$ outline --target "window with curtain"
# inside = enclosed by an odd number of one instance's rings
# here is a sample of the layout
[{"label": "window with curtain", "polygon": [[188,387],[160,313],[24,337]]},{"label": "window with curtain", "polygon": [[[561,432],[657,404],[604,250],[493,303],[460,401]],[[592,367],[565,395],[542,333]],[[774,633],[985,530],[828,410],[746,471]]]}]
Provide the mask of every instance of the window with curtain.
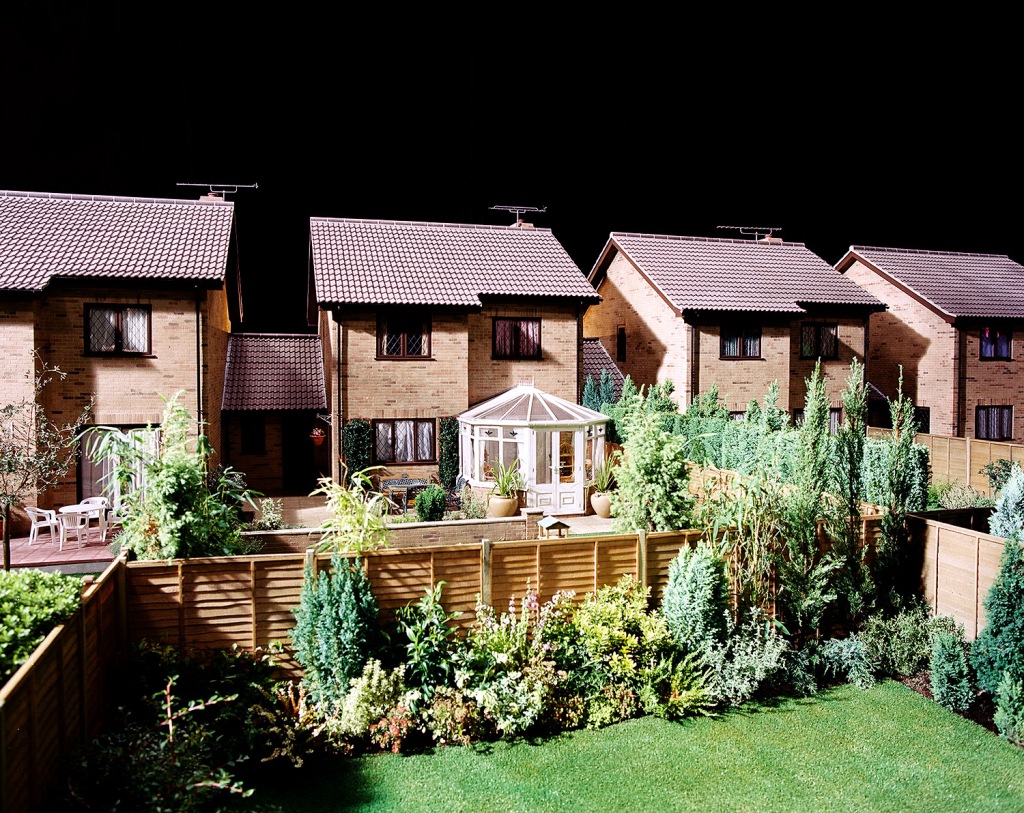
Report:
[{"label": "window with curtain", "polygon": [[431,357],[431,329],[429,317],[422,314],[410,313],[393,313],[381,316],[378,320],[377,331],[377,357],[391,359],[421,359]]},{"label": "window with curtain", "polygon": [[761,326],[723,325],[721,329],[721,357],[726,359],[747,358],[761,358]]},{"label": "window with curtain", "polygon": [[434,441],[435,435],[435,421],[431,419],[382,419],[373,421],[375,437],[374,458],[376,463],[407,463],[434,462],[436,458]]},{"label": "window with curtain", "polygon": [[838,324],[803,323],[801,327],[801,359],[838,359]]},{"label": "window with curtain", "polygon": [[1008,330],[988,326],[981,328],[980,343],[980,358],[984,360],[1010,360],[1012,355],[1012,332]]},{"label": "window with curtain", "polygon": [[997,441],[1009,441],[1013,439],[1013,408],[1009,405],[988,405],[976,407],[975,437],[979,439]]},{"label": "window with curtain", "polygon": [[515,318],[497,317],[493,323],[493,359],[541,359],[541,320],[537,318]]},{"label": "window with curtain", "polygon": [[125,355],[146,355],[151,353],[150,306],[106,305],[91,304],[86,306],[85,316],[86,338],[86,352],[90,354]]}]

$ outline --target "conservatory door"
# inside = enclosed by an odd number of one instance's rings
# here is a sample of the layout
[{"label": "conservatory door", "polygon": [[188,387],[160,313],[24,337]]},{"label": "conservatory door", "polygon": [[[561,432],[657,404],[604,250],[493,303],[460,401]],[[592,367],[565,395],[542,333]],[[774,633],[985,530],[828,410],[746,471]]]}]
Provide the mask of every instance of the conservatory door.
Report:
[{"label": "conservatory door", "polygon": [[535,434],[534,479],[534,499],[530,502],[536,507],[544,508],[547,514],[579,514],[584,512],[583,498],[582,433],[537,430]]}]

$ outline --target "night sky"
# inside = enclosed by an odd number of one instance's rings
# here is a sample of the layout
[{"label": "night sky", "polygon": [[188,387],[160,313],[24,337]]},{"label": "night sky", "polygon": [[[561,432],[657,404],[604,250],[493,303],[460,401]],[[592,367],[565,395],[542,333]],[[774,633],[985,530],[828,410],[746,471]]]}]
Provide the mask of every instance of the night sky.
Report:
[{"label": "night sky", "polygon": [[246,315],[243,331],[303,331],[309,216],[507,224],[515,217],[493,205],[546,208],[523,218],[552,230],[584,273],[590,270],[612,230],[717,237],[741,236],[717,226],[775,227],[784,240],[802,242],[832,265],[854,244],[1007,254],[1024,263],[1019,204],[1024,168],[1017,118],[1019,69],[1010,26],[998,19],[922,23],[862,18],[832,22],[733,18],[669,21],[625,15],[554,20],[541,6],[506,6],[506,19],[462,16],[448,7],[403,14],[348,6],[302,13],[223,3],[160,9],[117,2],[16,2],[0,13],[5,79],[0,121],[0,189],[190,199],[205,191],[179,183],[258,184],[229,196],[236,204]]}]

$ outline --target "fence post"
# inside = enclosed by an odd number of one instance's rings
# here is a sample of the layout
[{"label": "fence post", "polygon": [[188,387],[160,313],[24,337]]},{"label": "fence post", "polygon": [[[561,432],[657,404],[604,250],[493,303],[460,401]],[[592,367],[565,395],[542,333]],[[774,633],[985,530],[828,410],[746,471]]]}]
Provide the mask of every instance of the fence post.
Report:
[{"label": "fence post", "polygon": [[485,538],[481,540],[481,568],[480,587],[481,603],[491,606],[491,562],[492,544],[490,539]]},{"label": "fence post", "polygon": [[637,532],[637,574],[638,580],[644,588],[650,587],[648,580],[648,548],[647,531],[640,528]]},{"label": "fence post", "polygon": [[965,435],[966,448],[965,457],[965,463],[966,467],[964,483],[970,485],[972,478],[972,446],[970,437],[966,437],[966,432]]}]

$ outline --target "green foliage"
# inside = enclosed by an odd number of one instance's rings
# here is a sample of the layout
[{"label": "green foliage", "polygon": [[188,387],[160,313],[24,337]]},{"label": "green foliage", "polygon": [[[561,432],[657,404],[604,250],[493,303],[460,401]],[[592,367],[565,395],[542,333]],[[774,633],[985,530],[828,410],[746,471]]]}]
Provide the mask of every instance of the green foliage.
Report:
[{"label": "green foliage", "polygon": [[903,393],[901,367],[897,397],[890,404],[892,430],[887,439],[889,450],[886,472],[883,505],[887,509],[882,518],[873,575],[877,590],[876,598],[877,606],[891,612],[905,605],[914,596],[916,584],[912,566],[910,533],[906,521],[907,513],[920,507],[925,496],[915,482],[913,472],[914,449],[917,427],[913,404]]},{"label": "green foliage", "polygon": [[657,415],[639,411],[626,420],[629,434],[623,450],[621,462],[616,471],[617,489],[611,493],[611,503],[616,529],[627,532],[642,530],[674,530],[689,527],[694,498],[688,490],[689,472],[688,443],[683,436],[666,431],[662,426]]},{"label": "green foliage", "polygon": [[44,572],[33,569],[19,569],[0,572],[0,686],[4,683],[32,653],[54,627],[64,622],[79,608],[82,582],[78,576]]},{"label": "green foliage", "polygon": [[371,591],[370,583],[358,559],[350,560],[336,554],[331,558],[331,571],[317,573],[307,570],[300,595],[300,604],[294,611],[296,622],[291,635],[296,659],[304,670],[303,682],[314,705],[323,718],[339,715],[352,679],[361,675],[365,663],[381,651],[381,640],[377,603]]},{"label": "green foliage", "polygon": [[634,424],[638,423],[642,424],[653,423],[666,432],[675,431],[677,422],[680,418],[678,406],[671,396],[674,391],[674,385],[670,380],[650,387],[637,389],[628,375],[624,382],[619,400],[613,408],[608,409],[606,404],[602,409],[613,418],[615,429],[615,441],[623,444],[627,443]]},{"label": "green foliage", "polygon": [[824,640],[817,649],[817,656],[823,672],[833,677],[842,677],[862,689],[871,688],[876,682],[872,664],[866,644],[856,633],[844,638],[832,638]]},{"label": "green foliage", "polygon": [[788,646],[785,640],[758,607],[750,607],[739,626],[729,618],[725,643],[709,647],[701,654],[708,669],[707,689],[716,705],[738,706],[756,696],[762,688],[773,683],[785,669],[785,656]]},{"label": "green foliage", "polygon": [[440,746],[453,745],[468,746],[489,736],[493,726],[492,722],[469,693],[453,687],[437,687],[428,706],[422,712],[423,721],[430,733],[435,744]]},{"label": "green foliage", "polygon": [[989,589],[984,602],[987,623],[973,645],[971,655],[980,688],[993,694],[1005,673],[1009,673],[1011,680],[1024,681],[1024,555],[1021,542],[1014,538],[1007,538],[1001,558],[999,573]]},{"label": "green foliage", "polygon": [[450,511],[445,514],[443,518],[452,520],[465,519],[483,519],[486,515],[487,509],[487,505],[485,501],[477,495],[470,485],[465,484],[462,489],[459,502],[459,509],[454,511]]},{"label": "green foliage", "polygon": [[668,579],[662,598],[661,611],[677,644],[684,653],[700,653],[712,644],[724,644],[729,612],[729,584],[724,563],[706,542],[699,542],[694,547],[684,546],[669,564]]},{"label": "green foliage", "polygon": [[979,492],[969,485],[957,482],[948,484],[938,495],[938,503],[941,508],[950,509],[964,509],[980,507],[991,507],[995,506],[995,500],[987,495]]},{"label": "green foliage", "polygon": [[510,498],[517,498],[519,491],[523,486],[520,461],[517,457],[507,468],[501,460],[496,461],[493,468],[494,485],[491,490],[500,496]]},{"label": "green foliage", "polygon": [[603,493],[608,493],[615,489],[615,470],[617,467],[617,460],[615,456],[609,455],[595,467],[592,479],[589,484],[598,492]]},{"label": "green foliage", "polygon": [[385,717],[402,699],[406,692],[404,676],[406,666],[400,665],[392,670],[385,669],[377,658],[371,658],[365,663],[361,676],[351,679],[350,687],[342,703],[335,733],[344,736],[356,738],[368,735],[370,726]]},{"label": "green foliage", "polygon": [[254,531],[272,531],[281,529],[283,526],[282,511],[283,506],[282,499],[264,498],[259,500],[259,505],[260,517],[248,525],[248,529]]},{"label": "green foliage", "polygon": [[963,627],[958,625],[954,631],[942,629],[936,631],[932,638],[932,647],[930,661],[930,680],[933,696],[936,702],[953,711],[963,713],[970,707],[975,695],[969,658],[969,645],[965,638]]},{"label": "green foliage", "polygon": [[447,504],[447,493],[441,486],[431,485],[418,493],[415,500],[415,506],[418,519],[422,522],[433,522],[442,520]]},{"label": "green foliage", "polygon": [[990,489],[994,492],[998,492],[1003,489],[1012,472],[1014,467],[1019,468],[1020,465],[1006,459],[997,459],[981,467],[979,472],[986,475],[988,479]]},{"label": "green foliage", "polygon": [[589,409],[600,410],[602,403],[599,397],[597,381],[591,375],[587,375],[582,395],[582,405]]},{"label": "green foliage", "polygon": [[357,418],[352,418],[344,425],[342,436],[342,452],[345,469],[354,475],[367,470],[371,467],[372,459],[371,458],[374,440],[372,427],[368,420]]},{"label": "green foliage", "polygon": [[995,503],[995,508],[989,520],[990,534],[1024,541],[1024,470],[1018,465],[1014,465],[1008,478],[1004,484]]},{"label": "green foliage", "polygon": [[931,618],[928,606],[921,601],[912,601],[902,610],[889,616],[879,612],[867,617],[860,632],[860,637],[867,649],[869,661],[876,673],[882,676],[898,678],[915,674],[927,666],[931,655],[931,635],[936,622]]},{"label": "green foliage", "polygon": [[[891,498],[890,482],[891,458],[893,451],[893,441],[891,437],[866,437],[865,442],[863,472],[863,501],[873,504],[886,506]],[[930,456],[928,447],[914,442],[905,452],[906,460],[904,466],[909,482],[909,494],[907,500],[907,511],[922,510],[928,506],[930,478],[929,467]]]},{"label": "green foliage", "polygon": [[672,720],[693,716],[705,716],[714,712],[715,703],[707,688],[708,675],[700,657],[695,651],[680,657],[662,656],[659,660],[642,671],[640,686],[637,693],[640,706],[644,713]]},{"label": "green foliage", "polygon": [[708,391],[697,396],[687,408],[678,424],[678,432],[689,440],[691,460],[702,466],[717,466],[721,464],[722,433],[731,421],[727,410],[721,400],[717,384],[715,382]]},{"label": "green foliage", "polygon": [[425,594],[418,602],[412,603],[398,610],[399,636],[405,640],[405,662],[407,666],[406,680],[413,686],[421,689],[425,700],[429,701],[433,690],[436,686],[451,685],[454,671],[455,629],[449,622],[461,616],[461,612],[449,613],[444,609],[441,599],[445,582],[439,581],[432,587],[426,589]]},{"label": "green foliage", "polygon": [[167,559],[237,554],[242,552],[240,506],[247,504],[255,508],[254,497],[259,495],[244,486],[244,477],[229,467],[216,469],[211,476],[208,472],[213,452],[204,434],[192,441],[190,435],[194,422],[188,411],[179,401],[183,391],[167,400],[160,427],[160,449],[156,455],[110,427],[93,453],[116,463],[115,476],[122,482],[131,481],[140,469],[145,472],[141,487],[122,494],[119,513],[122,518],[122,530],[117,539],[118,544],[143,560]]},{"label": "green foliage", "polygon": [[374,491],[367,471],[357,471],[348,476],[342,475],[342,483],[338,483],[328,477],[319,478],[320,487],[309,496],[325,495],[328,515],[321,525],[322,536],[317,546],[317,551],[354,552],[359,553],[387,546],[388,537],[386,518],[388,502],[385,496]]},{"label": "green foliage", "polygon": [[995,693],[996,709],[993,720],[1001,737],[1024,747],[1024,682],[1019,678],[1014,678],[1007,672],[997,685]]},{"label": "green foliage", "polygon": [[448,490],[455,488],[459,472],[459,429],[458,418],[454,416],[444,416],[439,418],[439,446],[438,475],[443,487]]},{"label": "green foliage", "polygon": [[614,405],[616,401],[614,381],[608,369],[602,368],[599,380],[595,380],[592,376],[587,375],[582,398],[582,405],[596,411],[601,411],[605,405]]},{"label": "green foliage", "polygon": [[607,401],[601,404],[599,410],[610,418],[606,431],[606,438],[608,442],[620,444],[624,441],[624,434],[625,430],[624,418],[629,406],[633,405],[638,396],[638,390],[630,376],[626,374],[618,399]]},{"label": "green foliage", "polygon": [[824,519],[829,508],[828,489],[830,483],[831,437],[829,433],[829,405],[825,380],[821,375],[819,361],[807,383],[804,421],[800,429],[800,442],[796,480],[782,496],[781,529],[785,548],[774,557],[779,600],[787,626],[798,644],[814,635],[828,607],[837,598],[832,581],[843,563],[830,552],[823,554],[818,531],[818,520]]},{"label": "green foliage", "polygon": [[233,774],[242,761],[271,759],[273,735],[271,720],[279,720],[282,714],[271,691],[273,663],[265,654],[226,650],[204,653],[179,653],[171,649],[143,645],[133,652],[129,662],[127,683],[134,691],[118,694],[126,703],[112,713],[101,735],[79,754],[69,774],[69,791],[80,809],[130,811],[218,811],[238,808],[236,801],[252,795]]}]

